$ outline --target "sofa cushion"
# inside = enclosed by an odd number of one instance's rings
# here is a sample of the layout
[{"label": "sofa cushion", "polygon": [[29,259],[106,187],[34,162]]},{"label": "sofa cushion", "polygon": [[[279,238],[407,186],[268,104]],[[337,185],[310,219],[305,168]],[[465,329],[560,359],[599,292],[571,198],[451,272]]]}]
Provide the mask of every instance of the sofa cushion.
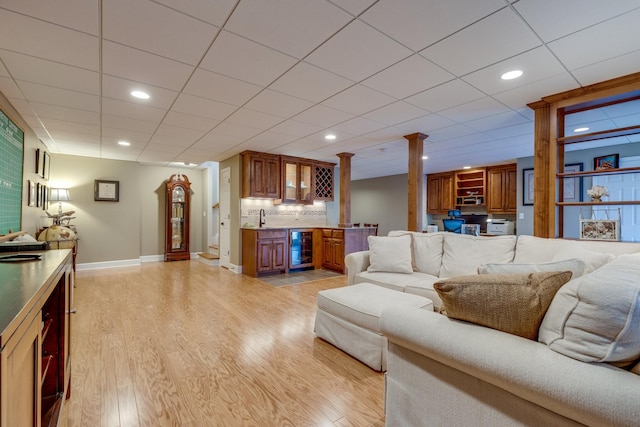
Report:
[{"label": "sofa cushion", "polygon": [[444,233],[417,233],[413,235],[413,247],[414,265],[417,271],[435,276],[439,276],[442,262],[443,247]]},{"label": "sofa cushion", "polygon": [[[540,263],[563,260],[573,258],[580,258],[584,260],[587,265],[586,272],[592,271],[603,264],[611,260],[612,256],[628,253],[638,253],[638,243],[624,242],[612,242],[558,239],[554,238],[544,238],[526,235],[522,235],[518,237],[513,263]],[[604,254],[606,258],[599,258],[597,254]]]},{"label": "sofa cushion", "polygon": [[371,272],[413,273],[412,260],[412,237],[408,235],[394,237],[384,236],[368,236],[370,264],[367,270]]},{"label": "sofa cushion", "polygon": [[442,262],[439,277],[446,278],[468,275],[477,274],[477,270],[480,265],[490,263],[507,263],[513,260],[516,241],[516,235],[491,237],[481,236],[463,235],[451,233],[444,233]]},{"label": "sofa cushion", "polygon": [[[607,253],[602,253],[583,248],[584,247],[573,246],[575,247],[561,249],[552,259],[554,261],[558,261],[576,258],[583,260],[585,267],[585,273],[589,273],[594,271],[615,258],[614,255]],[[575,279],[580,276],[574,276]]]},{"label": "sofa cushion", "polygon": [[402,292],[405,292],[405,288],[408,286],[420,287],[425,286],[432,286],[434,282],[438,280],[438,277],[419,272],[415,272],[411,274],[405,274],[382,272],[371,272],[365,271],[356,274],[354,281],[354,283],[372,283],[384,287]]},{"label": "sofa cushion", "polygon": [[478,274],[512,274],[537,272],[560,271],[572,271],[572,278],[580,277],[585,272],[585,262],[580,259],[567,259],[567,260],[544,263],[528,264],[518,264],[514,263],[498,264],[483,264],[478,269]]},{"label": "sofa cushion", "polygon": [[614,362],[621,365],[632,363],[640,357],[640,293],[640,254],[620,256],[597,270],[571,281],[560,290],[552,302],[540,328],[539,341],[545,343],[553,350],[573,358],[586,362]]},{"label": "sofa cushion", "polygon": [[434,288],[440,296],[445,314],[449,317],[474,323],[530,339],[536,339],[540,324],[555,294],[561,286],[570,280],[572,272],[568,271],[560,272],[556,271],[524,274],[488,274],[457,277],[436,282]]}]

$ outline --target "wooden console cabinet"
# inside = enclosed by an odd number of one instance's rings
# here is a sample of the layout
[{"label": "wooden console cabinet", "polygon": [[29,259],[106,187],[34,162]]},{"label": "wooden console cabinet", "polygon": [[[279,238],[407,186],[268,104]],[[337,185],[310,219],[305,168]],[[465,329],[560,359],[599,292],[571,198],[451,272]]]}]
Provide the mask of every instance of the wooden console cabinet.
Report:
[{"label": "wooden console cabinet", "polygon": [[367,239],[369,235],[375,235],[376,231],[375,227],[353,227],[355,228],[326,229],[322,229],[322,233],[323,261],[322,266],[326,269],[337,271],[341,273],[345,273],[344,257],[353,252],[368,250],[368,243]]},{"label": "wooden console cabinet", "polygon": [[242,251],[243,273],[255,277],[264,274],[287,272],[288,268],[288,229],[242,229]]},{"label": "wooden console cabinet", "polygon": [[14,427],[53,426],[57,425],[63,402],[69,395],[71,361],[70,357],[71,305],[73,270],[71,249],[43,251],[41,260],[16,263],[0,263],[0,349],[0,427]]}]

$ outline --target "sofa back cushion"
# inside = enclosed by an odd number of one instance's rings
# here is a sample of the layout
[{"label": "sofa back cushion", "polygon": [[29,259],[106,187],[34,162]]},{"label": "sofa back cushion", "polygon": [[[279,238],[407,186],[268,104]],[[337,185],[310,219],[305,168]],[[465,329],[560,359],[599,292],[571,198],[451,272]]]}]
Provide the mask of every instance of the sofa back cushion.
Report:
[{"label": "sofa back cushion", "polygon": [[576,278],[583,275],[586,267],[585,262],[580,259],[575,258],[566,260],[543,263],[526,263],[520,264],[516,263],[496,264],[483,264],[478,269],[478,274],[513,274],[539,272],[562,271],[572,271],[572,278]]},{"label": "sofa back cushion", "polygon": [[446,278],[467,275],[477,274],[478,269],[482,264],[495,263],[507,263],[513,260],[516,242],[516,235],[490,237],[482,236],[465,235],[452,233],[444,233],[442,262],[439,277]]},{"label": "sofa back cushion", "polygon": [[396,236],[398,237],[380,236],[368,236],[369,254],[370,264],[366,271],[373,272],[413,273],[412,260],[412,236],[408,235]]},{"label": "sofa back cushion", "polygon": [[413,235],[413,249],[414,265],[417,271],[435,276],[439,276],[442,262],[444,233],[417,233]]},{"label": "sofa back cushion", "polygon": [[539,341],[546,344],[553,350],[570,357],[586,362],[605,362],[630,365],[640,357],[640,290],[640,254],[629,254],[620,256],[592,273],[570,281],[558,291],[551,304],[540,327]]}]

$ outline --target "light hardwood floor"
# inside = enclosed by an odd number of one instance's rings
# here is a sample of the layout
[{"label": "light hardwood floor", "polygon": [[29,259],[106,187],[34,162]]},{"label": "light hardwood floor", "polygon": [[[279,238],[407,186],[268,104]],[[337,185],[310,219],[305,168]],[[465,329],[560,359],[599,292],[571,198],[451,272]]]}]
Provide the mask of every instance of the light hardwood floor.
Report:
[{"label": "light hardwood floor", "polygon": [[74,298],[77,310],[72,323],[72,369],[71,398],[65,402],[60,426],[154,426],[383,426],[383,376],[315,336],[313,331],[317,291],[346,285],[346,276],[276,288],[251,278],[194,261],[146,263],[139,267],[78,272]]}]

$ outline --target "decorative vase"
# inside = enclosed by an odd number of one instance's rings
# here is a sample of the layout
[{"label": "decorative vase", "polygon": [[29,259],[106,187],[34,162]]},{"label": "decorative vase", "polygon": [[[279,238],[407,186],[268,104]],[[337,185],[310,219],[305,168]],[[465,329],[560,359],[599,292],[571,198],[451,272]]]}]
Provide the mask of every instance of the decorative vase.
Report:
[{"label": "decorative vase", "polygon": [[591,199],[592,202],[602,202],[601,197],[602,196],[592,196]]}]

